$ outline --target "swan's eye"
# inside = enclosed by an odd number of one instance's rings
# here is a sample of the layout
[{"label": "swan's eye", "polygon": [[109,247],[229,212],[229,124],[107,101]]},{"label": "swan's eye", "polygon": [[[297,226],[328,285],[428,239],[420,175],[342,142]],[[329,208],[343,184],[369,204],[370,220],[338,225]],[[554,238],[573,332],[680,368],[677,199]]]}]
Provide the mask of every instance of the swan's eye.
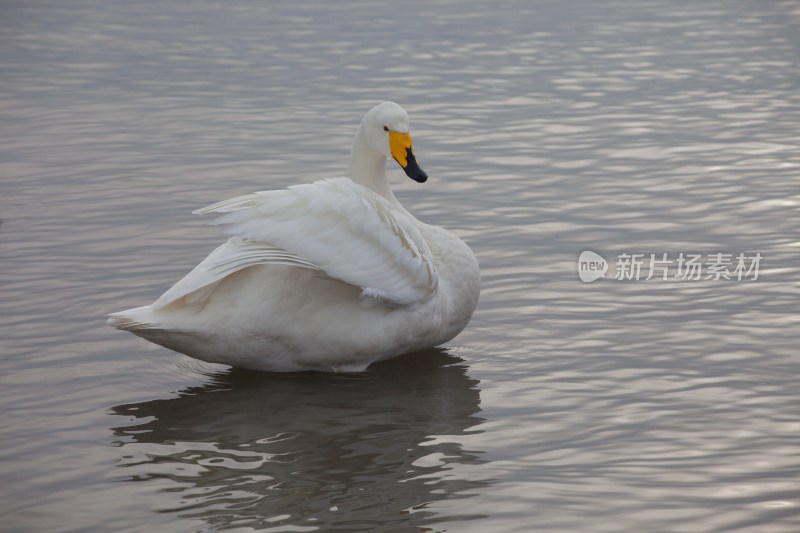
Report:
[{"label": "swan's eye", "polygon": [[390,129],[386,126],[383,127],[384,131],[388,132],[389,130]]}]

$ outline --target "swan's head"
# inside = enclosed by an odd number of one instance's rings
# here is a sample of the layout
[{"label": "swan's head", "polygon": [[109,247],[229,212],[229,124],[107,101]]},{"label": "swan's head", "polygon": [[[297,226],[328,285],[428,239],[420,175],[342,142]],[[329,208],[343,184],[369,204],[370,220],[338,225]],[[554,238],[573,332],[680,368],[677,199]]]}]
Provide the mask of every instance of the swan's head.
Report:
[{"label": "swan's head", "polygon": [[403,169],[407,176],[420,183],[425,182],[428,176],[419,166],[412,151],[412,142],[409,132],[409,118],[407,112],[399,105],[393,102],[385,102],[371,109],[365,117],[362,126],[365,130],[367,142],[371,148],[387,157],[392,157]]}]

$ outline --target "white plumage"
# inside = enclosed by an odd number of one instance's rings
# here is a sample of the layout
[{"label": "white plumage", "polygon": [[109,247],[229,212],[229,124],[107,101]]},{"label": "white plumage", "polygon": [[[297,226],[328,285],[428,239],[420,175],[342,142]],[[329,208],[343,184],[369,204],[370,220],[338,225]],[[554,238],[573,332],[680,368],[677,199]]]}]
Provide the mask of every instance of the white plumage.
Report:
[{"label": "white plumage", "polygon": [[373,362],[446,342],[459,333],[470,319],[480,292],[480,275],[474,254],[460,239],[448,231],[421,223],[402,207],[392,193],[385,176],[385,159],[391,155],[415,181],[424,181],[428,177],[418,166],[411,149],[407,113],[398,105],[387,101],[367,112],[354,141],[348,178],[328,179],[275,191],[262,191],[216,203],[194,213],[217,213],[216,224],[232,237],[151,305],[110,315],[109,324],[204,361],[266,371],[361,371]]}]

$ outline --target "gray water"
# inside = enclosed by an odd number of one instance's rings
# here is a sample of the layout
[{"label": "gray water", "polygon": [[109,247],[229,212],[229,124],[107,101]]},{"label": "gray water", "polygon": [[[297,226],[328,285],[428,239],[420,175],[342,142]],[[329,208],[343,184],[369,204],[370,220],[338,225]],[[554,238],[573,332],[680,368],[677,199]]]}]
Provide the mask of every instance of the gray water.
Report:
[{"label": "gray water", "polygon": [[[476,2],[34,1],[0,1],[0,410],[0,529],[4,531],[272,531],[661,532],[800,532],[799,257],[800,8],[793,1],[612,1],[607,0]],[[361,375],[266,375],[204,364],[104,326],[105,313],[150,303],[224,239],[190,210],[236,195],[344,174],[353,133],[364,111],[389,98],[410,111],[417,158],[432,178],[423,186],[390,169],[399,199],[423,221],[450,228],[470,244],[480,260],[485,285],[469,328],[445,347],[376,365]],[[614,280],[614,258],[621,253],[762,254],[756,280]],[[592,249],[613,262],[607,278],[584,284],[577,276],[578,253]]]}]

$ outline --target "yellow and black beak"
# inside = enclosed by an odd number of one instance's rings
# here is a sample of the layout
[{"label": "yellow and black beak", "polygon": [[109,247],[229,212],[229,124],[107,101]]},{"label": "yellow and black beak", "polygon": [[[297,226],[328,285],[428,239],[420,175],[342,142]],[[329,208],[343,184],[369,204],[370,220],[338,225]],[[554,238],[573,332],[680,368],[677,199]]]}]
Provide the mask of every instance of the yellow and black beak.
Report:
[{"label": "yellow and black beak", "polygon": [[390,143],[390,148],[392,156],[398,162],[405,172],[407,176],[421,184],[427,180],[428,176],[419,166],[412,151],[412,142],[409,134],[396,132],[392,130],[388,130]]}]

